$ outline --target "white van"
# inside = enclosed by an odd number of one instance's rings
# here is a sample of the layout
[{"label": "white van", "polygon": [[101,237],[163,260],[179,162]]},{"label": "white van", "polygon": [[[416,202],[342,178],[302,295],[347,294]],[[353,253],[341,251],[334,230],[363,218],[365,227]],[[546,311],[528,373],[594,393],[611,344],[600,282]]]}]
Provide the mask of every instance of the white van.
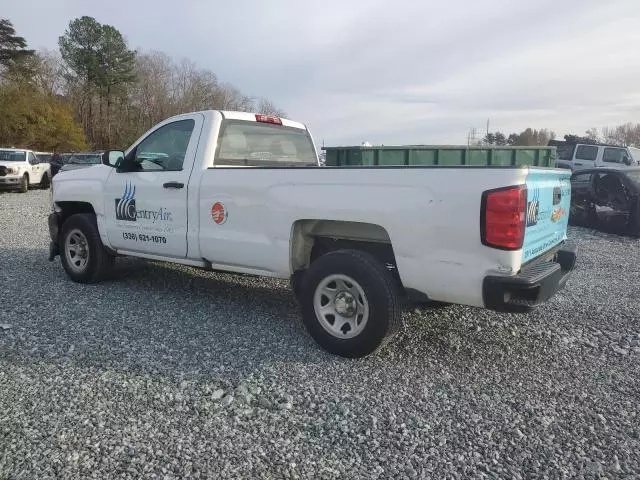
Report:
[{"label": "white van", "polygon": [[556,146],[557,150],[557,158],[556,165],[560,168],[567,168],[572,170],[603,167],[612,168],[621,168],[634,167],[640,165],[640,149],[633,147],[623,147],[611,145],[571,143],[571,142],[553,140],[549,142],[549,146]]}]

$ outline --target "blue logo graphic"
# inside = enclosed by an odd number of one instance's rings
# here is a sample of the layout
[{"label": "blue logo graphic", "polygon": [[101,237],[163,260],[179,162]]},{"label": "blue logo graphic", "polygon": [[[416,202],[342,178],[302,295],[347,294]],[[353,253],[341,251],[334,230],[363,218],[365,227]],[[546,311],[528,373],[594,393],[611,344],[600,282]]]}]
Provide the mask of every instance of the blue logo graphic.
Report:
[{"label": "blue logo graphic", "polygon": [[136,221],[137,215],[135,197],[135,187],[130,183],[126,184],[122,198],[115,200],[116,220],[132,221]]}]

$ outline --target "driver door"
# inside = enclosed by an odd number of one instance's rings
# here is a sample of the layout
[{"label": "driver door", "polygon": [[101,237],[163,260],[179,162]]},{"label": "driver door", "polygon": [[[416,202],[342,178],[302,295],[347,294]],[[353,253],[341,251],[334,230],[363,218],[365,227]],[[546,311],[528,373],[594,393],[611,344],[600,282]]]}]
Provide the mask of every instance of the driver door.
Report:
[{"label": "driver door", "polygon": [[194,163],[204,116],[200,114],[190,114],[161,124],[130,149],[126,154],[123,168],[113,169],[107,180],[105,196],[105,211],[109,243],[120,252],[139,252],[184,259],[187,255],[187,204],[188,182]]}]

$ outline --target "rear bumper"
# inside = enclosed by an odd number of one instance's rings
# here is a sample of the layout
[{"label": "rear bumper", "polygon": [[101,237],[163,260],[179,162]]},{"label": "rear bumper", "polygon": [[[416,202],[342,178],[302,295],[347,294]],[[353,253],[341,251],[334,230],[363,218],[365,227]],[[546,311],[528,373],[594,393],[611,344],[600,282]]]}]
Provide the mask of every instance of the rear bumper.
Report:
[{"label": "rear bumper", "polygon": [[493,310],[518,313],[531,311],[546,301],[564,287],[575,265],[576,257],[576,248],[571,245],[564,245],[554,256],[551,260],[536,262],[523,268],[517,276],[486,276],[483,283],[483,299],[486,308]]}]

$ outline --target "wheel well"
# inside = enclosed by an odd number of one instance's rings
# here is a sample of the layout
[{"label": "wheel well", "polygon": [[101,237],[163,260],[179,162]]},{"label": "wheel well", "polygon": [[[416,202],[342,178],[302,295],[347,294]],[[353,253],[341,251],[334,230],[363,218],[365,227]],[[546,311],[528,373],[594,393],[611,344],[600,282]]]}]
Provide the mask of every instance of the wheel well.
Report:
[{"label": "wheel well", "polygon": [[386,230],[378,225],[367,223],[320,220],[303,220],[295,223],[292,230],[291,259],[291,270],[295,273],[305,270],[319,257],[329,252],[344,249],[352,249],[367,252],[376,258],[399,278],[394,254],[390,238]]},{"label": "wheel well", "polygon": [[60,226],[72,215],[76,214],[85,213],[95,214],[95,210],[91,204],[86,202],[66,201],[62,201],[60,202],[56,202],[60,215]]}]

